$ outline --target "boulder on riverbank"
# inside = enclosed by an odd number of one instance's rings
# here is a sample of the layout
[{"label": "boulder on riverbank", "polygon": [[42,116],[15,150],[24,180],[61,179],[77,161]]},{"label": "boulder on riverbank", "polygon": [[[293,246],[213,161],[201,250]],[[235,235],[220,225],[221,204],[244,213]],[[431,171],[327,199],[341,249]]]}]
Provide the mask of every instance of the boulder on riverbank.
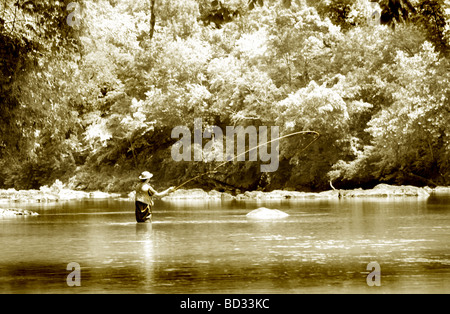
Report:
[{"label": "boulder on riverbank", "polygon": [[349,190],[340,190],[341,197],[347,198],[362,197],[400,197],[404,196],[423,197],[429,197],[431,189],[412,186],[395,186],[384,184],[379,184],[372,189],[366,190],[359,189]]},{"label": "boulder on riverbank", "polygon": [[439,193],[450,194],[450,187],[440,186],[438,186],[431,191],[434,193]]},{"label": "boulder on riverbank", "polygon": [[6,217],[25,216],[33,216],[40,215],[37,213],[32,211],[20,209],[4,209],[0,208],[0,217]]}]

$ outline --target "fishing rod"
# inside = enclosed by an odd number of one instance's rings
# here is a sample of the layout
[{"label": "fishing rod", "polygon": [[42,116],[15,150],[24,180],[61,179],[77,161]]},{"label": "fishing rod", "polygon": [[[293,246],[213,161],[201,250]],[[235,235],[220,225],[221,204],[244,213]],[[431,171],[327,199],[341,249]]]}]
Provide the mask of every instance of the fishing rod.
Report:
[{"label": "fishing rod", "polygon": [[301,134],[306,134],[311,133],[316,135],[316,136],[313,141],[312,141],[305,147],[300,151],[300,153],[307,149],[310,146],[321,136],[319,132],[313,131],[300,131],[292,133],[291,133],[274,139],[258,145],[234,157],[230,160],[228,160],[220,164],[211,170],[196,176],[186,181],[174,188],[174,191],[177,190],[188,183],[201,177],[208,174],[216,173],[218,168],[219,168],[231,161],[233,161],[237,158],[248,153],[253,150],[257,149],[261,146],[266,145],[275,141]]}]

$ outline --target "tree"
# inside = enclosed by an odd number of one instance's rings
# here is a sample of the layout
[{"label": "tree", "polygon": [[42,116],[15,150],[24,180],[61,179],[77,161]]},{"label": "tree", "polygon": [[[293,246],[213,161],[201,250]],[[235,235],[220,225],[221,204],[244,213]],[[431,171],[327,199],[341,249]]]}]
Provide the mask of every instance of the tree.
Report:
[{"label": "tree", "polygon": [[449,90],[444,87],[450,81],[448,60],[440,58],[430,43],[424,42],[421,51],[413,56],[408,56],[402,52],[398,52],[395,61],[395,67],[384,67],[390,78],[385,86],[393,96],[393,104],[383,109],[373,116],[369,122],[367,131],[373,136],[372,144],[357,152],[357,158],[347,163],[343,162],[337,163],[335,168],[340,170],[330,173],[333,178],[356,179],[360,182],[365,179],[395,183],[424,184],[432,185],[441,184],[448,184],[450,175],[448,146],[450,142],[448,137],[450,117],[448,109]]},{"label": "tree", "polygon": [[438,51],[445,53],[447,53],[449,49],[449,43],[448,38],[445,34],[447,26],[447,22],[444,9],[445,7],[444,1],[434,0],[421,0],[417,7],[417,14],[415,18],[417,22],[425,31],[428,40],[434,44]]},{"label": "tree", "polygon": [[[0,116],[2,123],[0,127],[0,166],[5,185],[9,180],[20,187],[20,180],[27,178],[27,171],[33,168],[44,158],[54,159],[55,164],[65,159],[58,151],[58,145],[69,140],[74,129],[74,117],[59,94],[68,91],[71,79],[70,75],[79,57],[79,31],[66,23],[67,14],[65,2],[29,1],[3,1],[0,19],[0,36],[2,44],[0,48],[0,101],[1,105]],[[26,187],[36,186],[46,181],[55,169],[51,167],[36,176],[36,182],[26,182]],[[51,127],[55,128],[50,137],[49,132]],[[50,148],[50,140],[54,146]],[[23,163],[24,169],[19,168]]]},{"label": "tree", "polygon": [[448,17],[442,1],[380,1],[384,22],[396,28],[374,26],[367,23],[367,8],[362,1],[322,1],[240,0],[222,1],[190,0],[126,1],[88,0],[82,2],[79,23],[69,23],[68,2],[7,0],[0,3],[0,52],[0,119],[0,185],[30,188],[50,184],[57,178],[83,188],[125,189],[143,168],[157,168],[156,177],[169,184],[211,168],[209,163],[176,163],[171,158],[171,130],[178,125],[191,126],[195,118],[202,118],[204,129],[214,126],[279,126],[281,135],[300,130],[318,131],[322,136],[311,144],[312,134],[284,139],[280,147],[280,166],[277,172],[262,175],[255,163],[232,163],[222,168],[217,177],[202,181],[209,186],[223,189],[292,188],[315,190],[328,188],[328,174],[337,186],[369,185],[381,181],[398,183],[437,184],[448,182],[448,53]]},{"label": "tree", "polygon": [[397,23],[401,23],[407,21],[411,16],[411,15],[415,13],[415,9],[409,0],[380,0],[379,3],[382,10],[381,16],[380,20],[382,24],[386,24],[394,28]]}]

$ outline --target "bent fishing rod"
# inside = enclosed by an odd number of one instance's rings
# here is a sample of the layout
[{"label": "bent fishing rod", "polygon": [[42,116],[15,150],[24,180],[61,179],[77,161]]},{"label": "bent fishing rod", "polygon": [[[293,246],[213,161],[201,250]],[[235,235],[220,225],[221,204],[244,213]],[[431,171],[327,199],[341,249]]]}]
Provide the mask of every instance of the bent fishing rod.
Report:
[{"label": "bent fishing rod", "polygon": [[318,140],[321,135],[318,132],[314,131],[300,131],[292,133],[291,133],[274,139],[258,145],[246,151],[235,156],[231,159],[224,162],[223,162],[211,170],[203,173],[192,178],[186,181],[174,188],[174,192],[180,188],[188,183],[201,177],[209,174],[216,173],[218,168],[219,168],[231,161],[233,161],[239,157],[248,153],[260,147],[261,146],[283,139],[297,135],[311,133],[309,134],[314,134],[317,136],[316,137],[298,153],[300,153],[304,151],[315,142]]}]

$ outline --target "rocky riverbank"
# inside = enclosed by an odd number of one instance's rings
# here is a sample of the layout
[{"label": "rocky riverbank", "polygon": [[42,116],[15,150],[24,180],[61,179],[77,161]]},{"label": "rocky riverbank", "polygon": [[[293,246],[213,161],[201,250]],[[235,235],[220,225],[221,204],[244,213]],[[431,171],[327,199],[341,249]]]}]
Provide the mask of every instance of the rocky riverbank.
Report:
[{"label": "rocky riverbank", "polygon": [[79,191],[67,189],[56,190],[46,189],[42,189],[38,190],[16,190],[14,189],[0,190],[0,203],[17,202],[35,203],[44,202],[53,202],[70,200],[91,199],[117,198],[121,196],[120,194],[116,194],[106,193],[99,191],[91,192]]},{"label": "rocky riverbank", "polygon": [[[185,201],[200,200],[221,201],[244,200],[288,200],[353,198],[376,197],[380,198],[395,197],[413,197],[426,198],[432,193],[446,193],[450,194],[450,187],[437,187],[433,189],[427,187],[401,186],[395,186],[384,184],[380,184],[371,189],[365,190],[361,189],[345,190],[332,190],[320,192],[306,192],[282,190],[277,190],[269,192],[255,191],[247,191],[243,193],[238,193],[234,195],[228,192],[220,192],[213,190],[208,192],[201,189],[181,189],[163,198],[166,201]],[[14,189],[0,190],[0,203],[17,202],[52,202],[72,200],[91,199],[121,198],[121,194],[115,193],[105,193],[100,191],[90,192],[72,190],[65,188],[50,188],[44,187],[39,190],[20,190],[18,191]],[[132,192],[124,199],[134,201],[134,192]]]},{"label": "rocky riverbank", "polygon": [[437,193],[437,194],[441,193],[446,194],[450,194],[450,185],[449,187],[439,186],[433,189],[432,190],[433,193]]},{"label": "rocky riverbank", "polygon": [[372,189],[365,190],[361,189],[345,190],[334,190],[319,192],[305,192],[281,190],[277,190],[269,192],[255,191],[249,191],[235,195],[229,193],[213,191],[207,192],[201,189],[183,190],[179,190],[162,199],[169,201],[174,200],[191,200],[195,199],[202,200],[292,200],[315,199],[328,199],[351,198],[376,197],[380,198],[393,197],[414,197],[425,198],[435,191],[444,193],[446,192],[450,193],[450,188],[439,187],[435,189],[410,186],[393,186],[385,184],[380,184]]}]

